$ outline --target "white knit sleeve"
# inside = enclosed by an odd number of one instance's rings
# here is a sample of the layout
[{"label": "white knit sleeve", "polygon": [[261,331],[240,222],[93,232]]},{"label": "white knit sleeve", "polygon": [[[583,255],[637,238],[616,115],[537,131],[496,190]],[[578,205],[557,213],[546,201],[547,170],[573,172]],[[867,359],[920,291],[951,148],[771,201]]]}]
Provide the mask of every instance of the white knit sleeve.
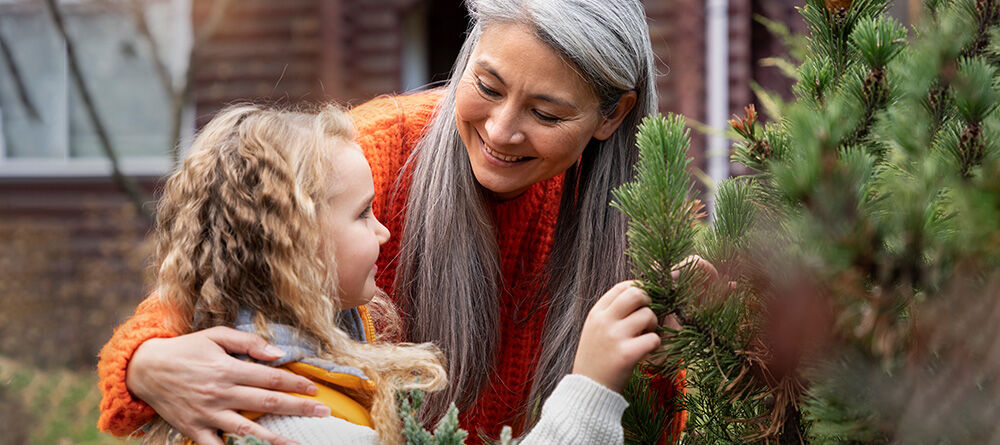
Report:
[{"label": "white knit sleeve", "polygon": [[564,377],[543,405],[541,416],[537,424],[521,441],[521,445],[564,444],[623,444],[623,430],[621,424],[621,418],[628,404],[622,396],[587,377],[575,374],[571,374]]},{"label": "white knit sleeve", "polygon": [[376,432],[370,428],[354,424],[342,419],[334,417],[324,417],[326,418],[275,415],[266,415],[258,418],[257,423],[275,433],[304,445],[319,444],[327,444],[374,445],[378,443]]}]

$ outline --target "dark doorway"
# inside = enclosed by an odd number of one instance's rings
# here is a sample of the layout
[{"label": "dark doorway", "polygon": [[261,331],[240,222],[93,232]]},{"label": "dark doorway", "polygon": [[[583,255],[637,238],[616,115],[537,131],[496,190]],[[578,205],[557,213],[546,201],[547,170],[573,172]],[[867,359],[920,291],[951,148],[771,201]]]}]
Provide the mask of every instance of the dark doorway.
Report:
[{"label": "dark doorway", "polygon": [[461,0],[427,0],[428,66],[429,81],[433,83],[447,81],[466,34],[469,22],[466,10]]}]

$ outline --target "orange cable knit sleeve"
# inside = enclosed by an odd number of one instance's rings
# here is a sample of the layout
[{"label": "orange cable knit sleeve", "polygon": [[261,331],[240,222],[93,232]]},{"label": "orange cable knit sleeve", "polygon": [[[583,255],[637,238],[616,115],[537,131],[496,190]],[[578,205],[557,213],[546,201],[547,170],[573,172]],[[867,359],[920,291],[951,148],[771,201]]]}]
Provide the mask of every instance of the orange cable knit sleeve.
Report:
[{"label": "orange cable knit sleeve", "polygon": [[138,347],[148,339],[174,337],[178,335],[164,326],[168,311],[159,301],[156,296],[149,296],[138,306],[134,315],[113,332],[112,337],[102,349],[98,366],[99,385],[102,395],[100,406],[101,413],[98,422],[99,429],[117,436],[125,436],[131,434],[152,419],[155,414],[154,410],[146,403],[132,396],[126,386],[126,373],[129,361]]}]

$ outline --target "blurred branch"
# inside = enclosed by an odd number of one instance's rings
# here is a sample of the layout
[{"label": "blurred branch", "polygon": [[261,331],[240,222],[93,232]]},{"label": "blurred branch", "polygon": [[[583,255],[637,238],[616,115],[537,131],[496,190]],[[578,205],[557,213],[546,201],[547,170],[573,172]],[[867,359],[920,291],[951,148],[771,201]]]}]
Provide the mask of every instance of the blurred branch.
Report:
[{"label": "blurred branch", "polygon": [[0,48],[9,70],[20,100],[31,119],[36,121],[40,120],[40,114],[28,94],[27,88],[23,81],[23,77],[6,40],[0,31]]},{"label": "blurred branch", "polygon": [[97,111],[90,93],[84,81],[77,57],[74,43],[69,37],[61,14],[55,0],[45,0],[52,17],[55,27],[66,44],[67,56],[71,76],[80,93],[84,107],[99,139],[100,145],[111,165],[113,178],[132,201],[138,212],[148,222],[152,223],[155,219],[153,214],[144,206],[150,199],[138,186],[135,181],[123,174],[120,167],[120,161]]},{"label": "blurred branch", "polygon": [[131,3],[131,12],[134,18],[136,27],[139,33],[147,42],[151,52],[152,60],[158,78],[165,91],[173,93],[173,84],[171,76],[159,50],[159,47],[154,40],[145,15],[146,5],[146,0],[133,0]]},{"label": "blurred branch", "polygon": [[197,62],[199,48],[214,35],[218,28],[226,11],[232,0],[215,0],[211,11],[207,19],[200,29],[196,30],[184,76],[183,83],[179,86],[175,86],[171,76],[160,54],[158,47],[150,29],[145,14],[146,6],[146,0],[133,0],[131,9],[137,29],[150,48],[157,75],[163,88],[170,96],[172,118],[170,136],[171,145],[170,149],[172,164],[176,167],[180,159],[181,126],[184,107],[191,99],[194,76],[193,65]]}]

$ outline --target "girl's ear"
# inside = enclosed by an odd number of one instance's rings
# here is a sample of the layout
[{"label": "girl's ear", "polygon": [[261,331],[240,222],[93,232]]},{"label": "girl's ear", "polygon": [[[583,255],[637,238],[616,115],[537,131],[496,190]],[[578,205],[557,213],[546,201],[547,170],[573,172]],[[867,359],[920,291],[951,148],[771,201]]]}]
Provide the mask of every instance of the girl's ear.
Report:
[{"label": "girl's ear", "polygon": [[623,94],[612,112],[606,116],[604,116],[602,121],[593,134],[593,138],[603,141],[609,138],[617,129],[623,120],[629,113],[635,105],[637,100],[637,93],[633,90]]}]

